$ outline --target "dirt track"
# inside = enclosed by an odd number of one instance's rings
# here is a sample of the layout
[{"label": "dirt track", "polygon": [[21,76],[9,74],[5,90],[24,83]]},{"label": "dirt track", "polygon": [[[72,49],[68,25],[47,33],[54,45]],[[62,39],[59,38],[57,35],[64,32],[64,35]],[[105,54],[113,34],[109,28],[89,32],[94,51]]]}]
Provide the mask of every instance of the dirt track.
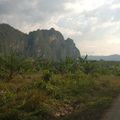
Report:
[{"label": "dirt track", "polygon": [[111,107],[106,113],[101,120],[120,120],[120,96],[115,100],[114,101]]}]

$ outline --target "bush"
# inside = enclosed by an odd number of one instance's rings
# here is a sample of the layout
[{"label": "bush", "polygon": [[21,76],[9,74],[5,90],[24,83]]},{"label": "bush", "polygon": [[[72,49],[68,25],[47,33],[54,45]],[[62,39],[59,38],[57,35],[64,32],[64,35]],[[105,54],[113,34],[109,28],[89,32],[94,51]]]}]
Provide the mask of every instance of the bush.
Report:
[{"label": "bush", "polygon": [[25,67],[26,62],[25,62],[24,58],[19,57],[13,54],[12,54],[8,56],[4,56],[0,57],[0,76],[2,79],[5,78],[9,80],[13,78],[13,76],[15,76],[17,74],[21,74],[25,71],[23,70]]},{"label": "bush", "polygon": [[6,112],[2,113],[0,113],[0,120],[21,120],[21,117],[18,111],[14,109],[12,110],[10,110]]},{"label": "bush", "polygon": [[51,76],[52,76],[49,70],[44,70],[43,72],[43,76],[42,74],[43,81],[47,82],[50,81]]}]

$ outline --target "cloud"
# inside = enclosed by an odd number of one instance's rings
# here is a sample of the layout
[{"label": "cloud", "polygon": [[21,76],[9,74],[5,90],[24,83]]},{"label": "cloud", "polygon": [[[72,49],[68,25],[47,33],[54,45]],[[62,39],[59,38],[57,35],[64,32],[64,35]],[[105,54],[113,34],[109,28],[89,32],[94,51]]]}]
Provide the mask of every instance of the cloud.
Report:
[{"label": "cloud", "polygon": [[[25,32],[27,32],[40,28],[40,29],[53,27],[58,30],[62,32],[65,37],[65,38],[69,37],[73,38],[77,46],[81,50],[83,54],[87,52],[93,54],[111,54],[116,49],[120,51],[120,47],[118,47],[119,42],[120,34],[119,36],[120,26],[120,1],[118,0],[73,0],[20,0],[0,0],[0,23],[4,22],[8,23],[21,30]],[[103,43],[107,43],[104,46]],[[111,45],[114,44],[114,46]],[[102,51],[107,51],[105,52]]]},{"label": "cloud", "polygon": [[9,0],[0,0],[0,14],[1,22],[8,22],[14,24],[14,22],[19,24],[23,23],[32,24],[43,23],[44,21],[44,23],[50,19],[55,16],[57,16],[64,13],[66,11],[68,11],[64,9],[64,4],[68,1],[62,0],[51,0],[49,3],[49,0],[11,0],[13,1]]}]

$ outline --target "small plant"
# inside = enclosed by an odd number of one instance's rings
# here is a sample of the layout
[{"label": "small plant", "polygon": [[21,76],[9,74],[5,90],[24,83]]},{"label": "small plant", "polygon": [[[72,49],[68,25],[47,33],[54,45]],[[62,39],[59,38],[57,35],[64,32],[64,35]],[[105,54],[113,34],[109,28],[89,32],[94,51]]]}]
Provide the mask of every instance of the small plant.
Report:
[{"label": "small plant", "polygon": [[44,70],[43,73],[43,77],[42,75],[43,81],[47,82],[50,81],[51,76],[52,76],[49,70]]}]

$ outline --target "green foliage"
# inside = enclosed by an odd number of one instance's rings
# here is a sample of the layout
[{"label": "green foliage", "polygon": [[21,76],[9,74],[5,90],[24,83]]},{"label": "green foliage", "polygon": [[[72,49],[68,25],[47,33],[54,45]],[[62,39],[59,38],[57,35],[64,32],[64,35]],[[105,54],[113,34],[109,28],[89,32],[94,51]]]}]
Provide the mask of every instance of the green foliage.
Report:
[{"label": "green foliage", "polygon": [[[120,62],[91,61],[87,61],[87,56],[84,58],[80,58],[77,60],[73,60],[67,57],[65,61],[55,61],[38,59],[36,60],[19,57],[13,54],[9,56],[0,56],[0,80],[1,78],[0,85],[0,120],[48,120],[64,119],[65,120],[69,119],[70,120],[80,120],[78,119],[87,120],[95,120],[99,118],[103,110],[109,106],[114,96],[118,94],[120,90]],[[4,82],[3,78],[4,80],[10,79],[12,80],[8,82]]]},{"label": "green foliage", "polygon": [[11,101],[11,99],[14,95],[14,94],[8,91],[2,91],[1,97],[0,100],[0,106],[2,106],[6,104],[6,102],[7,104],[10,99]]},{"label": "green foliage", "polygon": [[31,69],[33,69],[31,63],[31,61],[29,61],[22,57],[17,56],[14,54],[12,54],[8,56],[1,56],[0,59],[0,79],[5,79],[9,80],[13,78],[16,74],[20,74],[20,75]]},{"label": "green foliage", "polygon": [[43,81],[47,82],[50,81],[51,76],[52,76],[49,70],[44,70],[43,72],[43,76],[42,74]]},{"label": "green foliage", "polygon": [[10,110],[4,113],[0,113],[0,119],[3,120],[21,120],[21,118],[20,114],[17,110],[13,109],[12,111],[10,108]]},{"label": "green foliage", "polygon": [[19,59],[12,54],[13,55],[2,57],[0,58],[1,64],[0,70],[1,72],[1,77],[4,77],[5,73],[8,79],[12,79],[14,73],[16,73],[20,71],[22,63],[21,65],[21,63],[23,62],[19,61]]},{"label": "green foliage", "polygon": [[92,73],[93,72],[95,68],[93,64],[92,63],[86,62],[87,63],[83,63],[81,67],[81,70],[86,74]]}]

